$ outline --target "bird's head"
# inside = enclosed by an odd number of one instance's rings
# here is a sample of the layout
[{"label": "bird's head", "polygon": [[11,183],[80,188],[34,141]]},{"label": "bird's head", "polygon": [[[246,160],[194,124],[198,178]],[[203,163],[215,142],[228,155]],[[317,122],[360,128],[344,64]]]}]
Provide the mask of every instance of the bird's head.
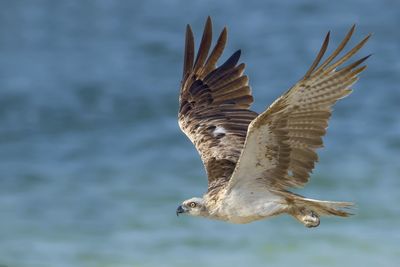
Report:
[{"label": "bird's head", "polygon": [[176,212],[177,216],[183,213],[188,214],[194,216],[208,216],[208,212],[203,198],[199,198],[195,197],[184,201],[177,209]]}]

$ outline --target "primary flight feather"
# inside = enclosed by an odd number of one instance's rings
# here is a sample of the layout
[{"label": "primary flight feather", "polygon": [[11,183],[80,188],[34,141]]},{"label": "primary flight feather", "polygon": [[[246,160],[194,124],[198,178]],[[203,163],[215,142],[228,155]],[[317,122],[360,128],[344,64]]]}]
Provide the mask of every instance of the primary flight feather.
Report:
[{"label": "primary flight feather", "polygon": [[336,49],[321,63],[328,46],[330,33],[328,33],[316,58],[302,79],[274,102],[267,110],[260,114],[249,109],[253,101],[247,75],[243,75],[245,64],[239,64],[240,50],[236,52],[217,68],[216,64],[224,49],[227,38],[227,29],[223,29],[214,47],[210,53],[212,38],[212,25],[210,17],[208,17],[198,51],[196,56],[194,50],[194,37],[190,25],[187,26],[184,58],[183,75],[180,90],[178,119],[180,127],[196,147],[204,164],[208,178],[208,191],[200,198],[192,198],[185,201],[178,207],[177,214],[184,213],[237,223],[246,223],[284,213],[288,213],[308,227],[317,227],[320,222],[320,215],[348,216],[347,208],[351,207],[352,203],[314,200],[289,192],[290,187],[303,187],[308,181],[313,168],[318,159],[316,149],[322,146],[322,138],[325,134],[332,108],[336,101],[348,95],[351,91],[350,87],[358,80],[358,76],[366,67],[363,63],[369,56],[362,58],[346,66],[342,66],[369,40],[370,34],[344,55],[338,58],[353,34],[355,27],[353,26]]}]

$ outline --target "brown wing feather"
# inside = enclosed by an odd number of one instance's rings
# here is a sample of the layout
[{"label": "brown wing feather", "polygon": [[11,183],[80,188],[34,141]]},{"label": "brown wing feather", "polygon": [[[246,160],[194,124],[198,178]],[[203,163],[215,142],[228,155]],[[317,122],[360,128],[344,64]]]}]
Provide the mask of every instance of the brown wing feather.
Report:
[{"label": "brown wing feather", "polygon": [[331,63],[343,49],[349,40],[354,30],[354,25],[337,49],[318,67],[329,42],[329,32],[327,35],[321,49],[312,65],[303,78],[287,92],[278,99],[263,113],[258,116],[250,125],[243,151],[231,180],[231,187],[238,182],[253,179],[267,183],[272,188],[286,189],[288,187],[300,187],[307,183],[311,172],[318,158],[315,150],[323,145],[322,137],[325,135],[332,108],[336,101],[348,95],[351,91],[350,86],[358,80],[358,74],[364,70],[367,66],[360,66],[369,56],[360,59],[349,65],[338,70],[335,70],[357,53],[370,37],[369,35],[342,57],[335,62]]},{"label": "brown wing feather", "polygon": [[208,57],[212,39],[212,20],[208,17],[196,59],[194,61],[194,40],[191,28],[187,25],[185,48],[184,64],[180,95],[179,124],[182,130],[186,134],[196,147],[206,168],[209,184],[209,191],[217,188],[228,181],[234,169],[243,147],[249,123],[258,115],[248,109],[253,101],[247,77],[243,73],[245,65],[241,64],[237,65],[240,55],[240,51],[236,52],[224,63],[216,69],[216,62],[221,55],[225,46],[227,37],[227,29],[223,29],[213,50]]}]

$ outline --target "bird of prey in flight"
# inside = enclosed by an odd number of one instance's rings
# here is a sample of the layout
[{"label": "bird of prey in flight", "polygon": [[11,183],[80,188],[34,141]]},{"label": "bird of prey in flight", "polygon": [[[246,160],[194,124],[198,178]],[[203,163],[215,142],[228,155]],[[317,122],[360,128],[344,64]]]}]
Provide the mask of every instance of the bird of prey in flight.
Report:
[{"label": "bird of prey in flight", "polygon": [[289,214],[309,228],[319,226],[321,215],[331,215],[345,217],[351,214],[347,211],[353,203],[315,200],[290,192],[290,188],[303,187],[308,181],[313,168],[318,160],[316,149],[323,146],[322,138],[325,134],[333,106],[337,101],[351,93],[351,86],[358,80],[358,76],[366,67],[363,63],[369,56],[364,57],[350,64],[343,66],[354,55],[360,50],[370,37],[369,35],[342,56],[338,57],[352,36],[355,26],[352,27],[338,47],[321,63],[328,46],[330,32],[326,36],[320,50],[311,66],[303,77],[292,87],[260,114],[250,110],[253,99],[247,76],[243,74],[245,67],[243,63],[238,64],[241,51],[237,51],[222,64],[215,66],[224,49],[227,38],[227,28],[223,29],[214,47],[210,53],[212,37],[212,22],[208,16],[198,51],[196,56],[194,50],[194,38],[191,27],[187,24],[183,71],[179,100],[179,126],[196,147],[204,164],[208,178],[208,191],[201,197],[195,197],[185,201],[176,209],[177,215],[182,213],[241,224],[285,213]]}]

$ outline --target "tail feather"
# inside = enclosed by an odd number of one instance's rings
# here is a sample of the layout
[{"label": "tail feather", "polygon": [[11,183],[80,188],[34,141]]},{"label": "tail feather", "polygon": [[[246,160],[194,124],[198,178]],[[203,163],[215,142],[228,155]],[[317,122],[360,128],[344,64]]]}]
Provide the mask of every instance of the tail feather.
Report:
[{"label": "tail feather", "polygon": [[323,201],[319,200],[305,198],[297,196],[291,200],[294,202],[295,206],[308,208],[317,213],[318,215],[333,216],[347,217],[353,215],[350,211],[354,206],[354,204],[350,202]]}]

